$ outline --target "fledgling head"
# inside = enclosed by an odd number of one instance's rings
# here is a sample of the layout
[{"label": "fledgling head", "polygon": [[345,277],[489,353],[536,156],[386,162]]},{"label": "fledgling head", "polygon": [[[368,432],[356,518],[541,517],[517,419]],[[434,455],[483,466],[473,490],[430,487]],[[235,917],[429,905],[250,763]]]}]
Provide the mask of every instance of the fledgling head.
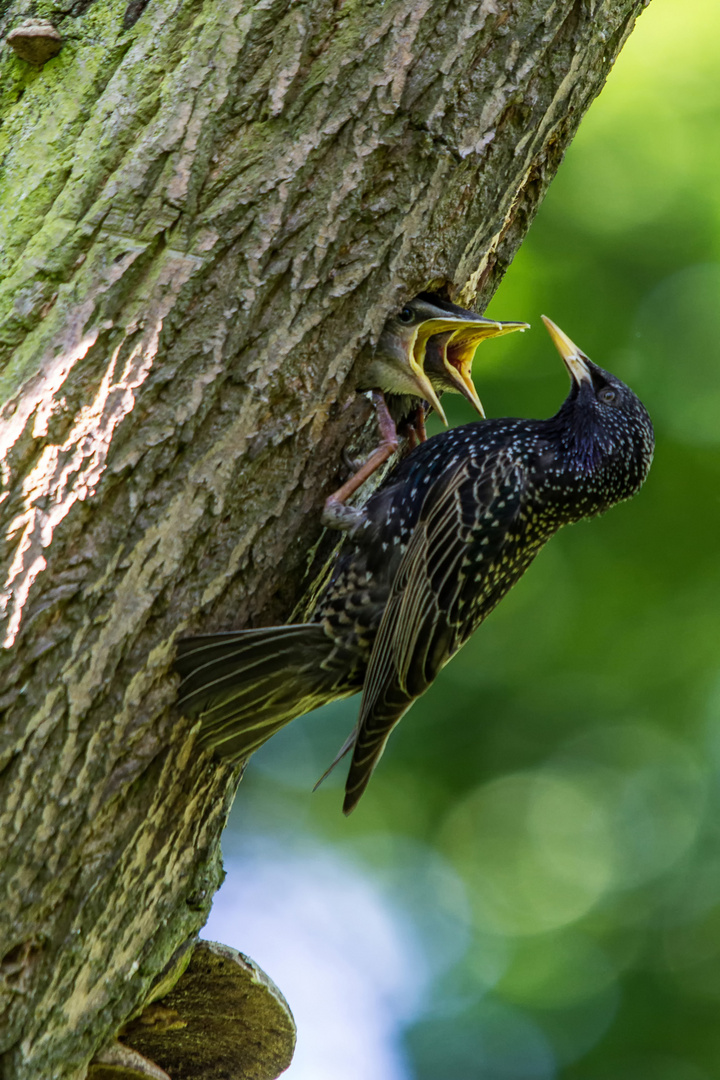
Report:
[{"label": "fledgling head", "polygon": [[388,318],[371,359],[363,372],[362,388],[380,388],[386,393],[429,401],[444,423],[448,424],[439,399],[442,392],[449,391],[463,394],[483,417],[484,412],[471,378],[472,361],[478,344],[486,338],[500,336],[527,327],[527,323],[500,323],[429,294],[422,294],[412,300],[399,312]]},{"label": "fledgling head", "polygon": [[364,373],[364,380],[390,394],[405,395],[430,402],[446,426],[447,421],[434,386],[424,368],[425,346],[430,335],[455,329],[460,322],[457,316],[449,315],[432,303],[424,299],[416,298],[403,307],[401,311],[389,317],[381,334],[373,356]]},{"label": "fledgling head", "polygon": [[651,420],[643,404],[630,388],[619,379],[592,362],[557,325],[543,315],[544,323],[565,364],[571,378],[571,390],[562,407],[550,423],[560,431],[564,467],[570,469],[581,480],[593,507],[589,512],[600,512],[617,502],[631,497],[639,490],[649,472],[654,450],[654,434]]}]

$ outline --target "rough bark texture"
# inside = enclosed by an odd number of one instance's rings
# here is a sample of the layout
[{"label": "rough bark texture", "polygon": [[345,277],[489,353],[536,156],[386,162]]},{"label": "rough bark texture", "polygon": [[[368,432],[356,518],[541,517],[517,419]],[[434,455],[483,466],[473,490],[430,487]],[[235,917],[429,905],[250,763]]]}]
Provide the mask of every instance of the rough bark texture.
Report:
[{"label": "rough bark texture", "polygon": [[28,15],[50,19],[63,35],[62,51],[40,68],[3,49],[0,58],[0,267],[0,375],[5,624],[0,689],[4,715],[0,753],[0,1049],[3,1080],[83,1077],[90,1057],[141,1003],[171,955],[201,927],[221,875],[217,843],[238,775],[194,751],[190,725],[174,714],[173,638],[178,633],[286,619],[332,546],[318,526],[321,502],[339,478],[339,450],[367,421],[368,404],[354,395],[353,364],[394,307],[428,286],[483,307],[511,258],[586,108],[600,88],[642,4],[641,0],[307,0],[67,0],[67,4],[16,1],[2,14],[2,38]]}]

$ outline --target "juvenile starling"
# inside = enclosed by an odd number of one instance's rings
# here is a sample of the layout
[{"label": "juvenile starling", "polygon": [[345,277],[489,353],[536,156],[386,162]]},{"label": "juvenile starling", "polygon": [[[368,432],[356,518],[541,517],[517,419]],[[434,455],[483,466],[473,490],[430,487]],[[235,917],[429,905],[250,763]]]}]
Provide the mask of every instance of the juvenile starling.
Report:
[{"label": "juvenile starling", "polygon": [[448,316],[456,317],[458,321],[453,328],[442,331],[437,330],[431,317],[421,326],[414,349],[424,351],[422,362],[423,370],[438,393],[448,391],[462,394],[484,419],[485,413],[471,377],[472,365],[477,347],[482,341],[530,328],[528,323],[515,321],[503,322],[490,320],[449,302],[426,294],[421,294],[412,304],[425,305],[431,302]]},{"label": "juvenile starling", "polygon": [[462,394],[484,418],[484,411],[471,377],[472,363],[478,345],[484,340],[528,328],[528,323],[495,321],[429,294],[421,294],[387,320],[371,358],[362,365],[358,388],[372,390],[381,441],[369,458],[339,490],[329,497],[329,503],[344,503],[398,448],[397,425],[402,421],[412,420],[411,427],[421,442],[425,440],[424,403],[429,402],[446,426],[447,420],[439,398],[446,391]]},{"label": "juvenile starling", "polygon": [[189,638],[180,642],[178,668],[182,676],[180,706],[186,714],[202,716],[201,741],[226,759],[243,761],[285,723],[319,705],[363,690],[358,723],[334,762],[353,749],[343,809],[348,814],[359,801],[394,726],[523,573],[550,536],[562,526],[602,512],[637,493],[649,470],[654,448],[653,426],[643,405],[625,384],[590,361],[554,323],[543,319],[571,377],[571,392],[557,414],[548,420],[500,419],[471,423],[433,437],[412,450],[361,509],[343,508],[347,537],[339,553],[332,577],[309,623]]},{"label": "juvenile starling", "polygon": [[[359,384],[359,389],[376,389],[400,401],[392,403],[391,408],[395,418],[408,414],[416,403],[427,400],[438,413],[444,424],[448,424],[438,397],[445,391],[463,394],[483,417],[484,412],[470,377],[473,359],[477,346],[484,340],[527,328],[529,324],[520,322],[499,322],[427,294],[421,294],[387,320],[373,354],[363,367]],[[442,343],[437,341],[430,369],[426,361],[426,349],[429,341],[437,335],[442,335]],[[446,347],[452,344],[452,354],[448,357]]]},{"label": "juvenile starling", "polygon": [[[483,417],[483,410],[474,388],[468,388],[467,383],[476,349],[481,341],[526,328],[528,323],[501,323],[438,298],[423,294],[408,302],[403,309],[386,321],[375,350],[364,365],[357,387],[362,390],[378,390],[400,400],[392,409],[398,416],[405,415],[420,401],[429,401],[447,427],[447,419],[438,395],[447,391],[464,395]],[[441,362],[427,371],[424,358],[427,343],[436,333],[450,336],[462,334],[462,347],[454,363],[462,368],[462,377],[451,365]]]}]

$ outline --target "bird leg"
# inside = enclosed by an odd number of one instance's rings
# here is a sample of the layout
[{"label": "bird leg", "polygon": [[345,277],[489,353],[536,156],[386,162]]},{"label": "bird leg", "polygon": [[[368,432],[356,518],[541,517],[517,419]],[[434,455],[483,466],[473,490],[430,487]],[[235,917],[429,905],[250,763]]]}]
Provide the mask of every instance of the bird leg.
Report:
[{"label": "bird leg", "polygon": [[412,449],[418,444],[426,441],[427,439],[425,420],[426,413],[424,405],[420,403],[412,416],[408,426],[410,431],[411,437],[414,441],[411,445]]},{"label": "bird leg", "polygon": [[398,445],[398,435],[382,391],[374,389],[372,396],[381,438],[380,444],[363,465],[336,491],[326,499],[322,521],[327,526],[349,531],[359,523],[362,517],[362,510],[344,505],[347,499],[382,465],[396,452]]},{"label": "bird leg", "polygon": [[398,426],[398,433],[403,437],[407,438],[410,450],[414,450],[419,444],[427,440],[427,435],[425,422],[426,410],[426,404],[421,402]]}]

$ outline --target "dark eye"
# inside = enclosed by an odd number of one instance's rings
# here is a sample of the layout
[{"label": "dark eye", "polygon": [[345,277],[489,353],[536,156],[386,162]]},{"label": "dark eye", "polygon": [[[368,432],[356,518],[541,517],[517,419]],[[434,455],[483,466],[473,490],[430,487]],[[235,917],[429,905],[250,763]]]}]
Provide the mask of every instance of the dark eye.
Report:
[{"label": "dark eye", "polygon": [[414,316],[413,311],[408,307],[404,307],[401,311],[398,316],[399,320],[403,323],[408,324],[413,322]]},{"label": "dark eye", "polygon": [[617,392],[610,387],[604,387],[598,392],[597,397],[599,401],[605,404],[615,404],[617,401]]}]

